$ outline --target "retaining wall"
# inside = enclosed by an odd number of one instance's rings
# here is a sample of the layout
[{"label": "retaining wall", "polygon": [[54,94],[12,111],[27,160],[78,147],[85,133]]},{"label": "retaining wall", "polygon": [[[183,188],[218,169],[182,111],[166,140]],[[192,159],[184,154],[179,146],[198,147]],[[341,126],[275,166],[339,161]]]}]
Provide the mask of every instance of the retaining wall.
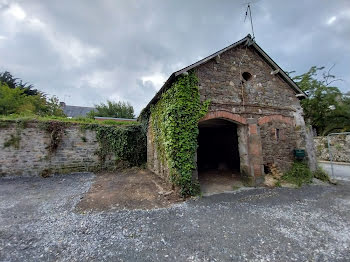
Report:
[{"label": "retaining wall", "polygon": [[[346,162],[350,163],[350,136],[349,134],[347,135],[338,135],[330,136],[330,143],[333,161],[340,162]],[[330,161],[329,151],[328,146],[327,137],[315,137],[314,139],[316,150],[316,152],[318,160],[321,160]]]},{"label": "retaining wall", "polygon": [[92,171],[101,168],[112,168],[116,163],[114,155],[108,155],[105,162],[101,165],[101,161],[96,153],[99,148],[99,144],[96,138],[96,132],[92,130],[85,130],[81,128],[79,124],[69,124],[69,126],[65,127],[62,139],[59,143],[57,148],[54,152],[50,153],[49,146],[51,142],[52,135],[41,127],[39,122],[33,122],[25,123],[25,127],[13,122],[1,122],[0,129],[0,176],[10,176],[14,175],[31,176],[44,175],[50,173],[65,173],[81,171]]}]

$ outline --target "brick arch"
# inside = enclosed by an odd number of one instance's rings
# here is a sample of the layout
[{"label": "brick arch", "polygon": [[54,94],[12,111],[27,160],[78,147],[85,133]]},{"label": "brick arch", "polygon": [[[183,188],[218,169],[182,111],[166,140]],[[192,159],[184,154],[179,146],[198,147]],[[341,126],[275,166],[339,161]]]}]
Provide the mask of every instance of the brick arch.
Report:
[{"label": "brick arch", "polygon": [[280,115],[268,115],[270,116],[265,116],[258,119],[258,123],[260,126],[272,121],[278,121],[283,122],[287,124],[292,125],[294,124],[293,118],[289,117],[287,117]]},{"label": "brick arch", "polygon": [[228,111],[219,110],[221,111],[216,111],[208,112],[201,120],[200,118],[200,122],[212,119],[216,119],[219,118],[229,120],[239,124],[246,125],[247,123],[247,119],[237,114],[234,114]]}]

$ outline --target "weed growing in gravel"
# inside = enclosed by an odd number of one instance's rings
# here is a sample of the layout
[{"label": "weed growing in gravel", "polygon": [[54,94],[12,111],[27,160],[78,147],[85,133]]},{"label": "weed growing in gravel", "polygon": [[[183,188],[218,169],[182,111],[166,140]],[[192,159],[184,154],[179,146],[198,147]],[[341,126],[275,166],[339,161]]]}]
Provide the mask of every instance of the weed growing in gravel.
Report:
[{"label": "weed growing in gravel", "polygon": [[330,178],[328,174],[320,167],[319,167],[313,172],[313,176],[318,179],[325,182],[330,182]]},{"label": "weed growing in gravel", "polygon": [[310,170],[306,163],[302,162],[294,162],[290,170],[283,175],[282,178],[285,181],[290,183],[295,184],[300,187],[301,185],[310,183],[312,182],[313,174]]}]

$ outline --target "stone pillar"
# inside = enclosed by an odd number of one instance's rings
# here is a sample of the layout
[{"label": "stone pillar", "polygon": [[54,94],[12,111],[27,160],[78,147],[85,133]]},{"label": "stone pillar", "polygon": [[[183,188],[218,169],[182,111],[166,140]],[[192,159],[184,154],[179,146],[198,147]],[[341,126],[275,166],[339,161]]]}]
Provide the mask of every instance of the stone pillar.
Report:
[{"label": "stone pillar", "polygon": [[263,166],[262,147],[260,133],[260,128],[257,123],[257,119],[252,118],[248,118],[247,120],[248,128],[248,152],[249,158],[250,174],[253,178],[256,185],[262,183],[264,171]]},{"label": "stone pillar", "polygon": [[242,176],[250,176],[249,160],[248,147],[248,126],[246,125],[237,125],[238,146],[240,161],[240,172]]}]

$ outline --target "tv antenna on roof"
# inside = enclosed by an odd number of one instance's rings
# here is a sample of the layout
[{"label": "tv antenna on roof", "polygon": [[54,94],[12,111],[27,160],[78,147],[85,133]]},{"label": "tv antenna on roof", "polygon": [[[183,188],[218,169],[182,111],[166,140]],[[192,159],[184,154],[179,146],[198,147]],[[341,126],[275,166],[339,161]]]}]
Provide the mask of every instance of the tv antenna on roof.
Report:
[{"label": "tv antenna on roof", "polygon": [[249,15],[250,19],[252,33],[253,39],[252,37],[253,41],[255,39],[254,30],[252,18],[250,3],[251,5],[250,1],[248,4],[247,2],[247,8],[245,14],[244,22],[245,22],[248,15]]}]

